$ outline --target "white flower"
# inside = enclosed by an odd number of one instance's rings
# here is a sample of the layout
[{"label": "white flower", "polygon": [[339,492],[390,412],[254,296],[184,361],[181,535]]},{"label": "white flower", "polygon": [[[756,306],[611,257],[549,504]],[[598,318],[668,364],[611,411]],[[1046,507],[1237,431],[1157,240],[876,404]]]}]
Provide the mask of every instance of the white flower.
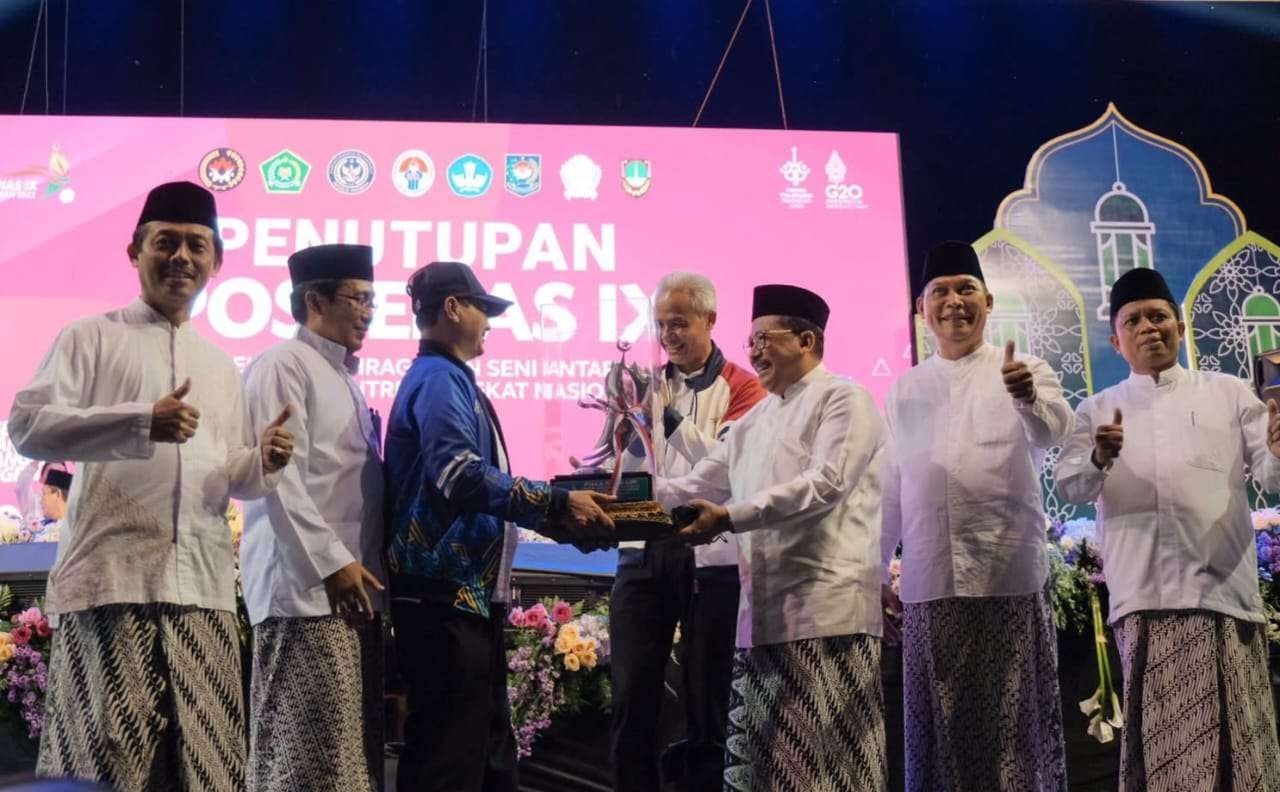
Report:
[{"label": "white flower", "polygon": [[1082,713],[1087,716],[1092,716],[1094,712],[1100,710],[1101,706],[1101,690],[1099,687],[1090,698],[1080,702],[1079,707]]},{"label": "white flower", "polygon": [[1092,719],[1087,730],[1089,735],[1094,737],[1100,743],[1105,744],[1111,742],[1114,738],[1114,731],[1111,725],[1099,716]]},{"label": "white flower", "polygon": [[1123,728],[1124,724],[1124,719],[1120,700],[1117,694],[1113,691],[1111,697],[1112,717],[1106,721],[1113,727],[1117,729]]},{"label": "white flower", "polygon": [[1087,733],[1103,744],[1109,743],[1114,739],[1116,730],[1124,727],[1124,720],[1119,697],[1113,690],[1110,695],[1111,718],[1106,718],[1103,706],[1103,691],[1100,686],[1090,698],[1080,702],[1079,706],[1083,714],[1090,717]]}]

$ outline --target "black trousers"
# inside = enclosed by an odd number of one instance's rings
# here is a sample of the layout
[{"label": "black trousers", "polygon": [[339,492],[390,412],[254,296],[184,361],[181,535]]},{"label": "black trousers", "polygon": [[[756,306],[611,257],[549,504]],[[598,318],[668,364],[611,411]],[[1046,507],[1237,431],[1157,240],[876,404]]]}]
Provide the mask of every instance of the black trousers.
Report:
[{"label": "black trousers", "polygon": [[696,570],[690,603],[684,625],[682,662],[688,736],[684,758],[684,789],[688,792],[709,792],[722,790],[726,734],[740,588],[737,566],[702,567]]},{"label": "black trousers", "polygon": [[654,543],[645,549],[621,549],[612,594],[610,612],[611,674],[613,689],[611,756],[615,792],[657,792],[660,788],[659,755],[666,746],[659,744],[659,720],[664,696],[665,668],[671,652],[676,624],[681,624],[681,660],[687,739],[674,761],[676,774],[683,776],[682,790],[720,790],[729,689],[736,623],[738,584],[736,567],[710,568],[695,577],[692,549],[685,545]]},{"label": "black trousers", "polygon": [[507,609],[495,604],[488,620],[446,605],[393,600],[391,609],[399,666],[408,691],[408,715],[405,725],[405,745],[397,770],[397,792],[516,792],[516,772],[516,747],[510,723],[503,630]]}]

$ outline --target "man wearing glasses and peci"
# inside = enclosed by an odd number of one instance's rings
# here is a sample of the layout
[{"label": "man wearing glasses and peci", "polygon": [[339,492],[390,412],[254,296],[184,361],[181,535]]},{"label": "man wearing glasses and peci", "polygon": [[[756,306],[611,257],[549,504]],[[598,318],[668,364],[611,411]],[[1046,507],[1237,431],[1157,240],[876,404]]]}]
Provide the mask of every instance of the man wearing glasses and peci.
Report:
[{"label": "man wearing glasses and peci", "polygon": [[383,652],[381,615],[385,609],[382,562],[384,486],[380,452],[380,426],[353,377],[359,371],[356,353],[362,346],[374,313],[373,251],[366,245],[327,244],[298,251],[288,261],[293,286],[290,309],[300,325],[296,336],[265,351],[246,371],[246,395],[255,427],[267,423],[287,404],[295,405],[289,425],[296,439],[294,459],[273,494],[246,504],[241,556],[243,589],[255,637],[251,686],[248,789],[259,792],[300,788],[380,789],[383,770]]}]

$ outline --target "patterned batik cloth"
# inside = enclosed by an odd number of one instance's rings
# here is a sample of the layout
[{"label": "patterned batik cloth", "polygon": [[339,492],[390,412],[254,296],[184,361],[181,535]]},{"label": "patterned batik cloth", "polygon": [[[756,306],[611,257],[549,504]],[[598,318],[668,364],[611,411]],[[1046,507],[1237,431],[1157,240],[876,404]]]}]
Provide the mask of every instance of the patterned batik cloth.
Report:
[{"label": "patterned batik cloth", "polygon": [[1124,616],[1113,625],[1123,664],[1125,727],[1122,731],[1120,792],[1280,792],[1280,747],[1277,742],[1276,720],[1269,677],[1265,626],[1206,611],[1141,611]]},{"label": "patterned batik cloth", "polygon": [[1047,593],[1005,597],[949,598],[904,605],[903,623],[905,787],[908,792],[1065,792],[1067,785],[1055,631]]},{"label": "patterned batik cloth", "polygon": [[340,617],[270,618],[254,627],[254,651],[250,701],[249,792],[290,792],[294,790],[348,792],[381,790],[384,772],[383,637],[380,614],[374,620],[349,623]]},{"label": "patterned batik cloth", "polygon": [[726,745],[725,791],[732,792],[883,792],[887,789],[884,720],[879,638],[861,634],[801,640],[738,650],[735,655]]},{"label": "patterned batik cloth", "polygon": [[46,719],[37,766],[38,775],[87,779],[105,782],[120,792],[182,790],[205,792],[240,792],[244,787],[245,748],[240,650],[234,613],[162,603],[105,606],[61,615],[53,638],[46,704]]}]

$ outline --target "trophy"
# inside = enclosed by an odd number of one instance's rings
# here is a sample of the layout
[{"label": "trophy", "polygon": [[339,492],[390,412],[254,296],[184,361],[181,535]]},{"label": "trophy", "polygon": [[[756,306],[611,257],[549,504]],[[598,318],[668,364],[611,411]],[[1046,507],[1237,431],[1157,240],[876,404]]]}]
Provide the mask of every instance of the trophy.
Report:
[{"label": "trophy", "polygon": [[653,479],[659,474],[660,462],[656,454],[652,427],[660,425],[661,415],[656,415],[650,388],[661,386],[662,368],[656,364],[646,369],[626,358],[633,345],[620,340],[617,344],[621,359],[612,365],[605,378],[605,396],[579,400],[579,406],[605,413],[605,424],[595,447],[580,459],[571,457],[576,473],[554,477],[551,484],[570,490],[588,489],[615,495],[618,501],[601,506],[615,523],[617,541],[654,540],[674,537],[678,526],[653,498]]}]

